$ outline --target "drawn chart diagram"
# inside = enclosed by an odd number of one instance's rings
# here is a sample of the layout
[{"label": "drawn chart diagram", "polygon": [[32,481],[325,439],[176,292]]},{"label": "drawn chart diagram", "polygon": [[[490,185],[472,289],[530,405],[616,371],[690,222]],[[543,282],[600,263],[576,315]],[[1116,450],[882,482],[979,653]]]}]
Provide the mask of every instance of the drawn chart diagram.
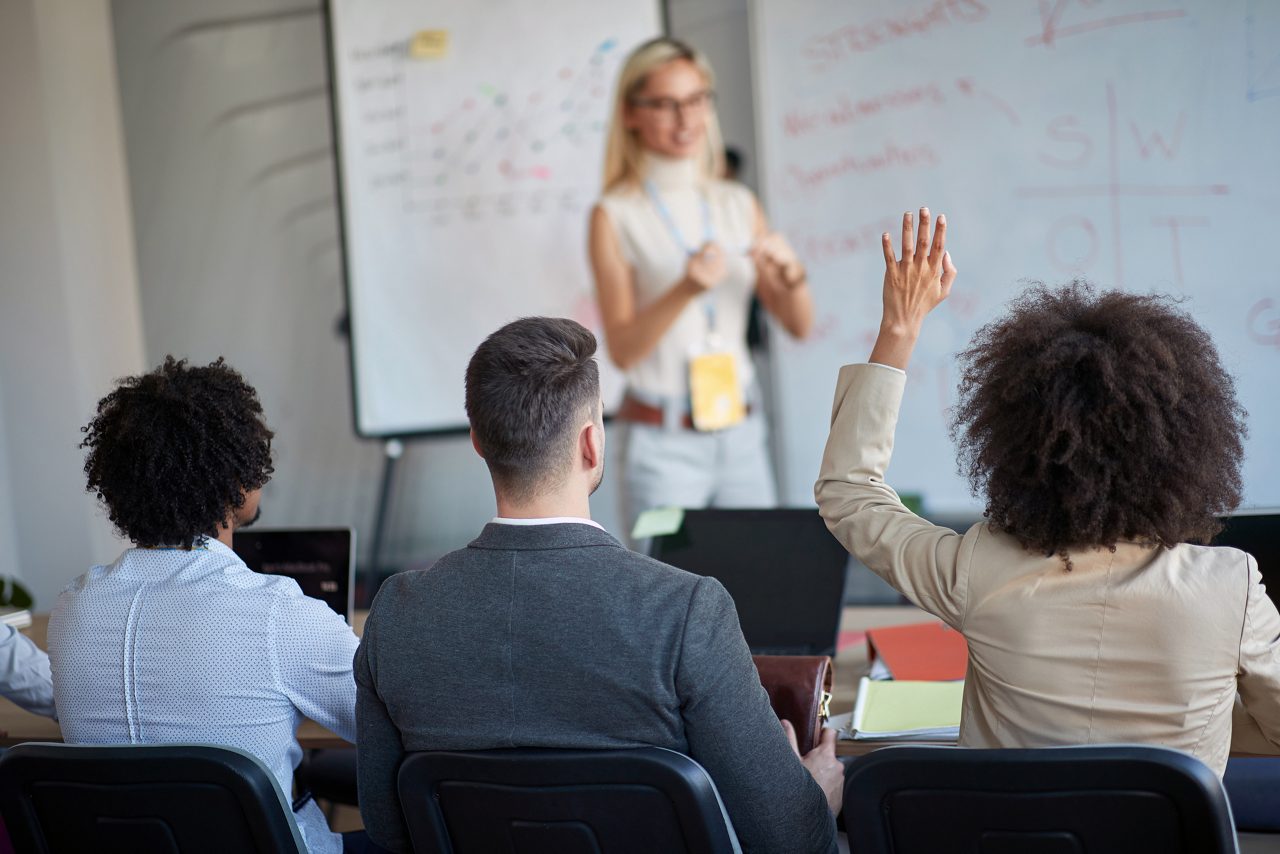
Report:
[{"label": "drawn chart diagram", "polygon": [[[1148,226],[1168,232],[1175,286],[1183,288],[1182,242],[1185,229],[1210,226],[1211,218],[1187,207],[1199,199],[1230,194],[1230,187],[1224,183],[1202,183],[1170,180],[1152,181],[1128,180],[1119,160],[1122,147],[1132,148],[1138,160],[1179,164],[1187,116],[1186,109],[1174,110],[1172,119],[1164,125],[1152,125],[1127,113],[1118,96],[1115,81],[1105,82],[1105,130],[1097,135],[1096,148],[1106,152],[1106,177],[1104,181],[1068,180],[1074,168],[1086,166],[1086,157],[1063,156],[1059,149],[1043,148],[1037,152],[1040,164],[1064,179],[1051,184],[1017,187],[1014,192],[1019,199],[1102,200],[1107,204],[1103,230],[1092,217],[1074,212],[1049,221],[1045,249],[1046,259],[1057,270],[1068,273],[1089,270],[1098,259],[1103,241],[1100,231],[1108,235],[1113,265],[1111,282],[1120,288],[1126,285],[1126,243],[1122,206],[1127,199],[1164,200],[1160,212],[1151,216]],[[1079,153],[1083,154],[1095,148],[1094,134],[1085,129],[1078,115],[1060,114],[1047,123],[1046,138],[1088,144]]]},{"label": "drawn chart diagram", "polygon": [[369,182],[371,191],[400,194],[405,213],[426,213],[432,225],[446,225],[457,217],[540,215],[551,207],[581,213],[591,196],[583,192],[582,164],[598,157],[603,148],[610,107],[611,85],[620,57],[619,40],[612,36],[600,42],[589,54],[561,64],[538,78],[500,82],[482,79],[460,85],[450,76],[448,101],[435,97],[442,71],[436,60],[414,58],[408,39],[353,55],[353,61],[364,65],[356,87],[372,97],[364,115],[367,126],[365,153],[379,163]]},{"label": "drawn chart diagram", "polygon": [[1246,504],[1266,507],[1280,502],[1280,409],[1273,389],[1280,350],[1280,293],[1272,265],[1253,266],[1236,247],[1269,246],[1280,167],[1272,151],[1280,121],[1280,3],[1273,0],[1039,0],[1023,4],[952,0],[758,0],[756,62],[764,192],[772,223],[790,237],[808,267],[817,323],[809,339],[773,347],[776,425],[784,500],[808,503],[829,423],[832,366],[867,358],[880,318],[881,233],[895,234],[902,213],[924,203],[949,217],[948,246],[961,273],[950,299],[930,317],[913,356],[889,474],[896,488],[922,494],[933,512],[971,513],[981,505],[957,471],[948,426],[958,380],[956,356],[1032,282],[1090,281],[1098,287],[1168,295],[1208,331],[1230,371],[1250,422],[1244,475]]},{"label": "drawn chart diagram", "polygon": [[[584,249],[589,207],[601,193],[602,165],[614,83],[625,55],[661,30],[657,3],[602,4],[596,0],[486,0],[485,4],[458,0],[331,0],[331,33],[347,283],[351,313],[357,427],[364,436],[387,436],[463,427],[466,423],[462,378],[470,355],[486,336],[517,316],[573,317],[599,333],[600,323]],[[621,376],[606,363],[601,370],[606,409],[621,399]]]}]

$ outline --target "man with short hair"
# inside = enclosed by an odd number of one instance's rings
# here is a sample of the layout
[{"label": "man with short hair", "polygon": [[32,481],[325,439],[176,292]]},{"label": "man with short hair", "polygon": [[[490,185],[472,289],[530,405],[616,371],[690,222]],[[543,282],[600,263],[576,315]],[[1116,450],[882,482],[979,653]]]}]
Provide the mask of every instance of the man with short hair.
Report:
[{"label": "man with short hair", "polygon": [[590,518],[589,497],[603,478],[605,447],[595,337],[573,321],[525,317],[496,331],[478,347],[466,370],[466,405],[473,444],[491,472],[498,514],[468,547],[445,556],[428,570],[401,573],[385,582],[370,612],[356,658],[359,790],[362,811],[371,840],[396,852],[411,850],[396,791],[396,773],[406,752],[521,747],[576,748],[662,747],[686,753],[705,767],[718,788],[745,851],[834,852],[834,810],[839,808],[843,777],[831,732],[802,762],[772,710],[741,633],[732,599],[716,580],[690,574],[627,550]]},{"label": "man with short hair", "polygon": [[[346,622],[321,601],[304,596],[294,579],[252,572],[231,549],[233,531],[257,519],[261,489],[272,475],[271,440],[255,390],[221,359],[201,368],[170,357],[154,372],[124,380],[101,401],[85,432],[87,481],[119,530],[135,544],[110,565],[93,567],[60,594],[49,622],[48,637],[56,704],[65,740],[81,744],[213,743],[238,748],[256,756],[269,768],[287,797],[302,752],[294,733],[305,716],[351,741],[355,733],[352,658],[358,642]],[[294,812],[309,852],[342,852],[344,839],[331,832],[315,801],[302,801]]]}]

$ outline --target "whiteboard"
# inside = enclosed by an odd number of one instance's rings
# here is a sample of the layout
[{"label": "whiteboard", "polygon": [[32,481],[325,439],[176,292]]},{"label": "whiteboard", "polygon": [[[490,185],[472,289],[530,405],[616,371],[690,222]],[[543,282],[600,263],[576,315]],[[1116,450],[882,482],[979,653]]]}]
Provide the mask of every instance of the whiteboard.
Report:
[{"label": "whiteboard", "polygon": [[[600,194],[602,159],[613,88],[620,62],[635,45],[660,33],[656,2],[615,4],[584,0],[413,2],[409,0],[330,0],[330,42],[352,346],[356,429],[363,436],[395,436],[465,427],[463,376],[471,354],[484,337],[512,319],[530,315],[569,316],[599,333],[600,324],[586,258],[586,228],[590,206]],[[619,375],[601,359],[606,407],[611,409],[622,393]]]},{"label": "whiteboard", "polygon": [[791,239],[809,268],[816,306],[815,335],[804,343],[773,335],[774,406],[785,502],[811,505],[839,365],[866,360],[878,329],[883,262],[878,236],[887,229],[898,238],[902,213],[925,204],[948,217],[950,250],[960,273],[951,299],[929,317],[910,369],[890,478],[899,491],[920,494],[930,513],[969,513],[981,507],[959,475],[945,415],[955,401],[957,378],[953,355],[1031,279],[1055,284],[1083,276],[1101,286],[1183,295],[1186,309],[1211,332],[1250,417],[1244,477],[1246,506],[1280,505],[1280,265],[1274,260],[1280,183],[1280,3],[1273,0],[906,0],[755,0],[752,10],[758,125],[764,196],[772,222]]}]

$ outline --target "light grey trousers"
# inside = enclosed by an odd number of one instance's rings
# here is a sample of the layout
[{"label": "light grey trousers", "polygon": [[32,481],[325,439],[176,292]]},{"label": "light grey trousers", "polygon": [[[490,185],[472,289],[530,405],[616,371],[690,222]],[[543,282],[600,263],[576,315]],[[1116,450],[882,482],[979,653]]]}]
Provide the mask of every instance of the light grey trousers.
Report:
[{"label": "light grey trousers", "polygon": [[725,430],[704,433],[680,427],[670,428],[632,423],[627,424],[624,453],[625,517],[629,533],[640,513],[657,507],[676,506],[688,509],[710,507],[743,508],[774,507],[777,502],[776,486],[768,454],[766,426],[762,415],[756,410],[740,424]]}]

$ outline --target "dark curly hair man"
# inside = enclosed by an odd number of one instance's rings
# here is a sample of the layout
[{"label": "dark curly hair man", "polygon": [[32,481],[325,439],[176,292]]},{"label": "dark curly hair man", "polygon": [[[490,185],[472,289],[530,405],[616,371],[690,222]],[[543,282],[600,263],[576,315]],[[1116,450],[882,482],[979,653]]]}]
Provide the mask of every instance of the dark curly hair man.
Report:
[{"label": "dark curly hair man", "polygon": [[266,426],[256,391],[221,358],[207,366],[193,366],[170,356],[153,372],[125,379],[99,403],[96,416],[82,429],[86,435],[80,447],[89,449],[84,467],[89,490],[95,492],[122,534],[141,547],[172,546],[190,548],[213,536],[229,544],[232,530],[257,519],[260,491],[274,473],[271,458],[272,431]]},{"label": "dark curly hair man", "polygon": [[[961,535],[911,514],[885,481],[909,359],[927,314],[947,297],[957,274],[946,248],[946,222],[921,208],[918,227],[904,215],[900,259],[884,234],[883,318],[869,362],[841,369],[831,430],[815,492],[826,524],[848,549],[915,603],[963,633],[969,652],[960,735],[964,747],[1018,747],[1119,742],[1153,743],[1187,751],[1221,774],[1233,742],[1253,752],[1276,752],[1280,744],[1280,618],[1252,557],[1238,550],[1203,546],[1239,501],[1245,416],[1209,336],[1169,298],[1097,291],[1080,281],[1058,288],[1037,285],[1013,302],[1007,315],[982,329],[961,357],[962,379],[952,427],[962,468],[986,503],[986,519]],[[1232,718],[1237,693],[1245,710]]]},{"label": "dark curly hair man", "polygon": [[[81,744],[210,743],[241,749],[261,760],[287,794],[303,753],[295,736],[300,721],[309,717],[350,742],[355,739],[355,685],[351,666],[358,641],[348,624],[322,602],[305,596],[293,578],[252,572],[231,548],[232,532],[256,519],[261,489],[272,475],[271,432],[255,389],[221,359],[202,367],[169,357],[155,371],[121,380],[101,401],[85,432],[87,488],[98,496],[116,527],[135,544],[111,563],[91,568],[60,593],[47,628],[54,699],[65,741]],[[314,799],[300,798],[294,815],[308,852],[318,854],[369,849],[363,831],[346,837],[332,832]]]}]

